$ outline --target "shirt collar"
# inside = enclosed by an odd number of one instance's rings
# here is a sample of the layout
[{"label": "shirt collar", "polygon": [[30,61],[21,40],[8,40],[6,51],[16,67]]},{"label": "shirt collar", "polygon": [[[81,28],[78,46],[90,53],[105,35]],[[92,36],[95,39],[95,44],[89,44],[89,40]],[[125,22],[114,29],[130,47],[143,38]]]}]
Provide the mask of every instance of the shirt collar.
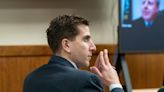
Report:
[{"label": "shirt collar", "polygon": [[153,22],[154,21],[147,22],[149,21],[144,21],[144,22],[146,26],[147,27],[148,27],[152,26]]},{"label": "shirt collar", "polygon": [[67,60],[75,67],[73,68],[78,69],[77,65],[72,61]]}]

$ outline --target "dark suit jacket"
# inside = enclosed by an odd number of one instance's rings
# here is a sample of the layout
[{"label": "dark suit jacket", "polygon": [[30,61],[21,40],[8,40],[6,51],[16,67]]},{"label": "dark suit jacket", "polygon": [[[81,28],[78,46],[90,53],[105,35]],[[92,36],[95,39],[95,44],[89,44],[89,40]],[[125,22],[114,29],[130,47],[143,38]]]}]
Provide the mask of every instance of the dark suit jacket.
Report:
[{"label": "dark suit jacket", "polygon": [[[122,37],[124,41],[123,41],[125,45],[122,47],[125,48],[127,50],[129,50],[131,52],[135,51],[138,52],[159,52],[164,51],[164,42],[163,44],[164,36],[164,14],[162,12],[157,15],[157,16],[154,20],[152,24],[152,26],[148,27],[145,26],[144,19],[142,18],[140,18],[132,22],[133,25],[131,29],[128,29],[128,31],[124,33],[128,33],[123,37]],[[122,40],[121,38],[120,40]]]},{"label": "dark suit jacket", "polygon": [[160,92],[164,92],[164,86],[162,87],[157,91]]},{"label": "dark suit jacket", "polygon": [[134,21],[133,23],[133,27],[134,29],[132,30],[141,31],[164,31],[164,25],[163,27],[164,20],[164,16],[162,14],[158,14],[158,15],[153,21],[152,25],[150,27],[146,27],[144,21],[144,19],[142,18],[140,18]]},{"label": "dark suit jacket", "polygon": [[141,32],[146,31],[151,31],[158,32],[162,31],[163,33],[164,29],[164,24],[163,26],[164,22],[164,11],[159,11],[156,17],[153,19],[152,24],[150,27],[146,27],[145,24],[144,19],[141,17],[137,19],[132,22],[132,27],[133,29],[131,30],[138,31],[143,31]]},{"label": "dark suit jacket", "polygon": [[[96,75],[88,72],[86,71],[79,70],[74,68],[72,64],[70,62],[63,58],[58,56],[53,56],[50,60],[48,64],[42,66],[27,76],[24,83],[24,92],[104,92],[104,89],[102,84]],[[118,89],[115,89],[111,92],[124,92],[122,91],[124,90],[116,88]]]}]

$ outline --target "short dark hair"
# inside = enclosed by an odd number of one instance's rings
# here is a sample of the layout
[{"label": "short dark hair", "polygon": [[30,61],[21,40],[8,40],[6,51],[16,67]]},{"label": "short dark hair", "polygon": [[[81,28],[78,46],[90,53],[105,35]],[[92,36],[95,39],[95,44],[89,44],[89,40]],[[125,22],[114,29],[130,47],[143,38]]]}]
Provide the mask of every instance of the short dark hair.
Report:
[{"label": "short dark hair", "polygon": [[62,39],[66,38],[70,40],[74,40],[75,38],[79,33],[77,27],[77,26],[81,24],[89,26],[89,24],[88,20],[85,19],[81,17],[73,15],[61,15],[63,16],[59,16],[55,18],[51,21],[50,25],[46,31],[47,33],[47,37],[48,43],[50,47],[54,54],[55,53],[56,53],[59,48],[61,47],[61,43]]}]

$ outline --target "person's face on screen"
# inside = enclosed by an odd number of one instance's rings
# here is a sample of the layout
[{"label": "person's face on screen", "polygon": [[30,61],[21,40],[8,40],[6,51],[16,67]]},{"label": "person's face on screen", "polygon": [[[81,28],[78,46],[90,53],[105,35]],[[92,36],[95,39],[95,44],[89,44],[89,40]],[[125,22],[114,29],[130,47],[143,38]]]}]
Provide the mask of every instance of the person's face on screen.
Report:
[{"label": "person's face on screen", "polygon": [[77,66],[81,68],[84,67],[88,67],[90,63],[89,62],[91,58],[92,54],[92,52],[96,50],[96,47],[91,38],[89,27],[90,26],[82,25],[78,25],[77,28],[79,32],[79,33],[76,37],[74,41],[71,41],[70,50],[71,55],[70,56],[71,61],[75,62]]},{"label": "person's face on screen", "polygon": [[144,20],[149,21],[153,20],[156,15],[157,15],[158,11],[158,9],[157,0],[143,0],[142,3],[142,16]]}]

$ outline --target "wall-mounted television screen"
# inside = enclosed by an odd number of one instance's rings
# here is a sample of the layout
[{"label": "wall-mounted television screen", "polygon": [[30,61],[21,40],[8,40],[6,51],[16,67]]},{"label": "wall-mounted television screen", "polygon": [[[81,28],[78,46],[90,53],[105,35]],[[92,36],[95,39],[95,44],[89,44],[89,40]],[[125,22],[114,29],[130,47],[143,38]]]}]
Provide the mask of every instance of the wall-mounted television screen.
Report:
[{"label": "wall-mounted television screen", "polygon": [[119,0],[119,18],[118,37],[118,42],[119,52],[122,53],[127,53],[146,52],[164,52],[164,0]]}]

